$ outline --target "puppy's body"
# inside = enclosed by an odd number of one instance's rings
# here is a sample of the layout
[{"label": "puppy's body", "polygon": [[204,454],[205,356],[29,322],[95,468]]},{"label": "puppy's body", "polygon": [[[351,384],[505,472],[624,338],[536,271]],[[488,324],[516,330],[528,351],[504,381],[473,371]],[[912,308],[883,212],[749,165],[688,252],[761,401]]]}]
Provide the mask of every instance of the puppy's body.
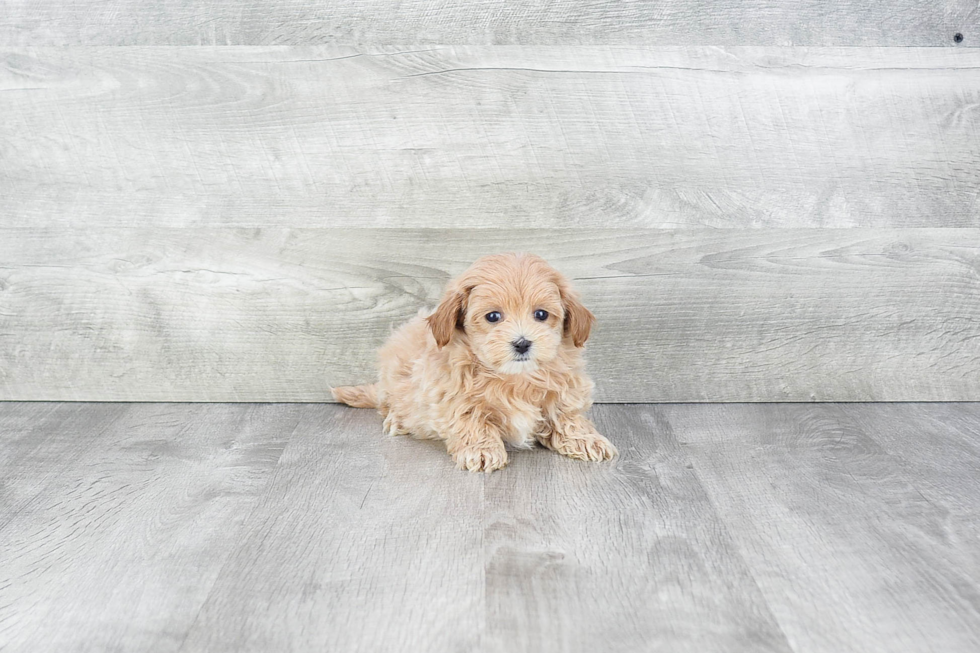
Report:
[{"label": "puppy's body", "polygon": [[411,434],[421,438],[442,439],[441,435],[451,432],[454,422],[475,408],[474,403],[491,414],[498,427],[503,441],[517,448],[532,447],[546,416],[555,410],[560,396],[571,409],[582,412],[589,408],[593,383],[584,375],[583,364],[577,350],[560,351],[558,358],[546,367],[521,375],[502,375],[489,370],[472,354],[466,334],[462,333],[445,347],[439,348],[425,319],[420,315],[397,330],[379,353],[381,364],[378,404],[386,416],[385,427],[388,434]]},{"label": "puppy's body", "polygon": [[538,257],[527,255],[501,255],[481,258],[449,287],[441,304],[430,316],[419,315],[395,331],[379,352],[380,379],[376,385],[336,388],[333,396],[351,405],[377,407],[385,418],[385,429],[390,435],[410,434],[418,438],[445,440],[450,454],[461,468],[479,471],[499,469],[507,463],[505,443],[517,448],[532,447],[536,441],[565,455],[586,460],[603,460],[615,456],[615,449],[583,415],[591,404],[592,382],[585,373],[581,352],[594,317],[581,305],[565,278]]}]

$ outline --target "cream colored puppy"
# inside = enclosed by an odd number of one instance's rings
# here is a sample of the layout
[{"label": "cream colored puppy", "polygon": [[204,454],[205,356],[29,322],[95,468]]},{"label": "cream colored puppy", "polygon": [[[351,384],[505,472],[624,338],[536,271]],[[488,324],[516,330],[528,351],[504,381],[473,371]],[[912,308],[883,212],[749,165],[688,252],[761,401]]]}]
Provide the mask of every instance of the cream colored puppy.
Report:
[{"label": "cream colored puppy", "polygon": [[438,307],[428,317],[421,313],[394,332],[379,353],[380,378],[376,384],[332,388],[334,398],[351,406],[377,408],[384,417],[384,429],[391,435],[410,434],[418,438],[443,440],[458,468],[488,472],[502,468],[509,461],[505,443],[517,448],[532,448],[535,442],[574,459],[598,461],[610,459],[618,452],[583,414],[589,408],[594,384],[586,374],[581,353],[595,319],[592,313],[582,305],[566,278],[539,257],[527,254],[505,254],[482,257],[449,285]]}]

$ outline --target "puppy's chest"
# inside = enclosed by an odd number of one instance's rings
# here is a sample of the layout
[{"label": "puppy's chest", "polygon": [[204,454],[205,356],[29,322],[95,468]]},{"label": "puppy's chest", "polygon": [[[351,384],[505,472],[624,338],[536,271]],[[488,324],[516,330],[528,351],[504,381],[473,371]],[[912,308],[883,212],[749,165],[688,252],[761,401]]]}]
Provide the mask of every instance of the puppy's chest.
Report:
[{"label": "puppy's chest", "polygon": [[506,416],[506,423],[505,440],[514,447],[521,448],[530,448],[534,446],[535,442],[534,434],[541,419],[541,415],[540,411],[515,412]]}]

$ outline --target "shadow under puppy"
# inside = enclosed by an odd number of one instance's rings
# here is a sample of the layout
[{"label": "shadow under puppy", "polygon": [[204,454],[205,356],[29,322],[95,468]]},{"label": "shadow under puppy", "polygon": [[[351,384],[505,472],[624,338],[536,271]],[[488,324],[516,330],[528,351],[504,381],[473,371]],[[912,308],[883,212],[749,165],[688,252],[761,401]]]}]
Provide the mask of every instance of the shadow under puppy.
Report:
[{"label": "shadow under puppy", "polygon": [[535,441],[557,452],[576,459],[598,461],[610,459],[618,452],[585,416],[594,385],[585,372],[581,352],[596,318],[584,307],[566,278],[538,256],[526,254],[502,254],[482,257],[449,285],[438,307],[428,317],[422,312],[393,333],[379,352],[380,379],[376,384],[332,388],[334,398],[351,406],[377,408],[384,417],[384,429],[391,435],[410,434],[418,438],[445,440],[448,451],[459,468],[488,472],[502,468],[509,461],[505,443],[517,448],[533,448]]}]

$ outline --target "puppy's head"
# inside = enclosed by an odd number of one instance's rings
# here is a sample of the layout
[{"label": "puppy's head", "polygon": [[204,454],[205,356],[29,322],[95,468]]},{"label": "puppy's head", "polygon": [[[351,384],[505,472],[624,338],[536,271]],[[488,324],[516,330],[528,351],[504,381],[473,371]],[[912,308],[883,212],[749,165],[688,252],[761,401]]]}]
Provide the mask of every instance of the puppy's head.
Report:
[{"label": "puppy's head", "polygon": [[466,333],[468,343],[474,354],[483,364],[501,374],[519,374],[533,372],[557,357],[560,347],[582,347],[588,338],[595,319],[592,313],[582,305],[566,278],[539,257],[527,254],[503,254],[483,257],[450,284],[439,306],[427,319],[436,342],[441,349],[461,333]]}]

